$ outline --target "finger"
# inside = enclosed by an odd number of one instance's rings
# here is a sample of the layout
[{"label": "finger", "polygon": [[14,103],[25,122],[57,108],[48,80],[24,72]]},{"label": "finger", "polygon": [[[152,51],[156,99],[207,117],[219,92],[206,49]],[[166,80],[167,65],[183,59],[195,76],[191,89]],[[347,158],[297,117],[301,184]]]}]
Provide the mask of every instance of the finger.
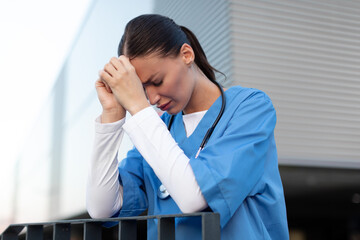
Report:
[{"label": "finger", "polygon": [[99,80],[96,82],[96,87],[101,87],[105,88],[108,93],[112,93],[112,91],[108,84],[106,83],[107,82],[101,79],[97,79]]},{"label": "finger", "polygon": [[97,92],[100,93],[98,92],[103,92],[104,90],[106,91],[105,85],[103,81],[100,79],[98,79],[95,83],[95,87]]},{"label": "finger", "polygon": [[95,83],[96,90],[99,91],[101,89],[105,88],[105,89],[108,93],[112,93],[112,91],[108,85],[107,84],[107,83],[100,79],[98,79]]},{"label": "finger", "polygon": [[107,82],[107,84],[110,80],[111,83],[112,77],[107,71],[104,70],[106,69],[104,69],[99,71],[99,75],[100,79],[104,82]]},{"label": "finger", "polygon": [[95,82],[95,87],[98,88],[105,88],[107,91],[108,85],[103,80],[99,79]]},{"label": "finger", "polygon": [[103,83],[106,89],[109,93],[112,93],[112,90],[111,89],[106,82],[103,81]]},{"label": "finger", "polygon": [[123,66],[119,60],[118,58],[112,57],[110,60],[110,62],[116,70],[121,70],[119,69],[123,68]]},{"label": "finger", "polygon": [[135,70],[134,66],[131,64],[129,58],[123,55],[121,55],[118,59],[121,64],[128,70]]},{"label": "finger", "polygon": [[100,79],[97,79],[96,83],[95,81],[95,85],[96,89],[98,87],[105,87],[105,86],[104,82]]},{"label": "finger", "polygon": [[116,74],[117,70],[113,65],[114,64],[111,64],[110,62],[106,64],[105,63],[104,70],[112,77]]}]

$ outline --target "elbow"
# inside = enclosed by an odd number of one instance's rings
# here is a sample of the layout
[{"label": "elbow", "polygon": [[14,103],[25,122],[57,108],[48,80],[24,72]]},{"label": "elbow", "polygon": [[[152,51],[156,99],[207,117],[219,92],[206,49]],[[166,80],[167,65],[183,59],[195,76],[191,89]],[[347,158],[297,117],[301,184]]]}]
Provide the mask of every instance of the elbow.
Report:
[{"label": "elbow", "polygon": [[92,219],[96,219],[103,218],[103,215],[102,217],[101,213],[98,212],[88,208],[87,211],[90,216]]},{"label": "elbow", "polygon": [[112,217],[117,213],[118,213],[122,206],[122,189],[120,189],[120,192],[114,195],[115,194],[109,194],[108,192],[104,191],[91,191],[91,189],[87,191],[86,200],[86,208],[91,218],[97,219],[104,218],[108,218]]},{"label": "elbow", "polygon": [[102,209],[98,207],[95,207],[97,208],[87,206],[87,212],[89,213],[90,217],[94,219],[109,218],[113,215],[111,211],[108,210],[110,209]]},{"label": "elbow", "polygon": [[188,201],[183,202],[179,204],[178,205],[178,206],[182,213],[193,213],[201,211],[205,209],[208,205],[204,198],[203,197],[200,199],[192,199]]},{"label": "elbow", "polygon": [[87,202],[86,207],[87,211],[91,218],[95,219],[108,218],[112,217],[120,210],[114,207],[110,207],[109,205],[99,202],[98,203],[89,201],[91,202]]}]

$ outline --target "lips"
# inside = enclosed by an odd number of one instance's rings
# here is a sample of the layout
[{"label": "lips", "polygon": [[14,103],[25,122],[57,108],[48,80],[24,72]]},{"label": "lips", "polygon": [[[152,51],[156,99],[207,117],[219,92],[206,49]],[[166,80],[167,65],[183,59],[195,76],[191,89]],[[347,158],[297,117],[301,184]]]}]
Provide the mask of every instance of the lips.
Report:
[{"label": "lips", "polygon": [[168,103],[161,105],[157,108],[159,108],[163,111],[166,111],[170,106],[171,101],[168,102]]}]

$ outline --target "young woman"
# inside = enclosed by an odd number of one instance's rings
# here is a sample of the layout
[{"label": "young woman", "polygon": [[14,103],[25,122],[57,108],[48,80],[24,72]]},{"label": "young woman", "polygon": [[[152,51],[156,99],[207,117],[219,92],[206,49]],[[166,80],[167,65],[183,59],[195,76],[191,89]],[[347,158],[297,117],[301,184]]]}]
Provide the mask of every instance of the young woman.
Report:
[{"label": "young woman", "polygon": [[[285,204],[282,185],[278,169],[277,154],[274,138],[274,131],[276,120],[275,110],[268,96],[259,90],[244,88],[237,86],[226,89],[222,89],[215,79],[214,68],[210,66],[202,49],[194,34],[185,27],[179,26],[167,17],[152,14],[139,16],[128,23],[118,49],[118,58],[112,58],[99,73],[100,78],[95,82],[98,97],[103,109],[101,116],[97,119],[94,149],[89,175],[87,191],[87,210],[93,218],[119,217],[139,215],[147,209],[149,215],[188,213],[203,211],[220,212],[221,234],[222,239],[288,239],[288,234]],[[200,219],[188,218],[179,218],[176,222],[176,239],[201,239]],[[124,131],[128,134],[135,146],[118,165],[117,154]],[[155,220],[148,223],[148,239],[156,239],[157,230]],[[160,117],[151,105],[154,105],[166,112]],[[125,111],[129,112],[133,116],[125,121]]]}]

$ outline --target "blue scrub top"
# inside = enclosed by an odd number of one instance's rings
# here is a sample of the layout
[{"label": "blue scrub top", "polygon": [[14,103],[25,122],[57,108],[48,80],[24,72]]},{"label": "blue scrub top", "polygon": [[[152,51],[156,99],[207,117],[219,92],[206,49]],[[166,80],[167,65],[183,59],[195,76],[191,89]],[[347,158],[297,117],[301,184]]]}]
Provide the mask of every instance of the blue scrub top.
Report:
[{"label": "blue scrub top", "polygon": [[[194,157],[206,133],[216,118],[221,107],[221,96],[217,99],[204,116],[191,136],[187,138],[182,118],[182,112],[176,115],[170,132],[180,147],[189,158],[197,181],[209,207],[206,211],[220,212],[221,239],[277,239],[289,239],[284,195],[278,168],[277,153],[274,137],[274,130],[276,122],[276,113],[269,97],[264,93],[258,90],[236,86],[225,91],[226,101],[226,107],[223,115],[204,149],[200,153],[197,159]],[[147,209],[149,215],[172,214],[182,213],[171,197],[162,200],[156,195],[161,183],[150,166],[146,162],[135,147],[127,153],[127,158],[119,163],[119,178],[124,190],[122,210],[115,216],[122,217],[139,215]],[[201,239],[201,218],[179,218],[175,220],[176,228],[176,239]],[[156,220],[148,220],[148,239],[157,239],[157,229]],[[161,118],[167,125],[170,118],[170,114],[164,113]]]}]

